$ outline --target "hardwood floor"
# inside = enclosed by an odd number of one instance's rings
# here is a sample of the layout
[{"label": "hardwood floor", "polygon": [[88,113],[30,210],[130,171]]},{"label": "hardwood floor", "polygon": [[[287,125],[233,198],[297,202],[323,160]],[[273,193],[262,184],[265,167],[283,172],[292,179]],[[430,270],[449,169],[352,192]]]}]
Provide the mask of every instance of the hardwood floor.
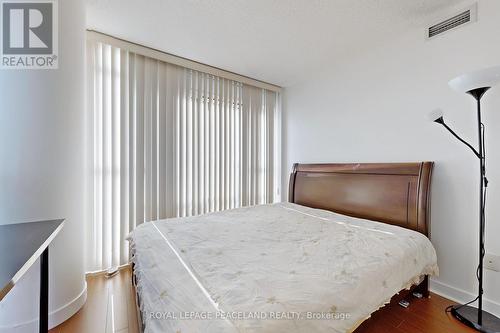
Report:
[{"label": "hardwood floor", "polygon": [[[86,303],[80,311],[67,321],[49,331],[53,333],[139,333],[138,329],[135,305],[135,294],[131,282],[131,272],[129,268],[124,268],[119,274],[107,280],[103,275],[87,277],[88,289],[88,298]],[[444,313],[444,309],[453,302],[433,293],[429,299],[410,298],[411,306],[406,309],[399,306],[396,300],[374,314],[357,329],[354,333],[445,333],[449,332],[458,333],[471,333],[475,332]]]},{"label": "hardwood floor", "polygon": [[470,333],[477,332],[459,322],[450,315],[445,313],[445,308],[450,305],[455,303],[438,295],[431,293],[431,297],[426,299],[418,299],[412,296],[408,299],[411,303],[409,308],[404,308],[398,305],[398,300],[394,300],[383,308],[376,312],[357,329],[354,333],[385,333],[389,332],[400,333]]},{"label": "hardwood floor", "polygon": [[139,333],[138,328],[135,303],[135,293],[131,281],[131,271],[128,267],[123,269],[116,275],[111,278],[107,279],[103,274],[94,276],[87,276],[87,299],[86,303],[75,315],[65,322],[49,331],[51,333],[110,333],[114,332],[121,333]]}]

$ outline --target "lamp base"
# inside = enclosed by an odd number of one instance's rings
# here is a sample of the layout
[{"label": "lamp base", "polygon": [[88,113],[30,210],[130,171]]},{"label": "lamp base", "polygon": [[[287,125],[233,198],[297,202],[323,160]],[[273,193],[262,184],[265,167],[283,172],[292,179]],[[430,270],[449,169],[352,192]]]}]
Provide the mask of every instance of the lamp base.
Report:
[{"label": "lamp base", "polygon": [[500,333],[500,318],[497,317],[485,311],[482,311],[482,325],[478,325],[478,309],[470,306],[456,306],[451,309],[451,314],[460,321],[466,325],[480,332],[487,333]]}]

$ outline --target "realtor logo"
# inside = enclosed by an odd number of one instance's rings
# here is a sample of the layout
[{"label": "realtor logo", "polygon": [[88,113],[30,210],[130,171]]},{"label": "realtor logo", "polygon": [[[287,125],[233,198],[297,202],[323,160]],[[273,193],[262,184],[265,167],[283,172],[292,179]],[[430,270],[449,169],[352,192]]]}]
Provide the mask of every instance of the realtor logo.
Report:
[{"label": "realtor logo", "polygon": [[56,0],[37,1],[37,0],[28,1],[0,0],[1,8],[1,18],[2,22],[1,27],[1,62],[0,67],[6,69],[56,69],[58,65],[57,24],[57,4]]}]

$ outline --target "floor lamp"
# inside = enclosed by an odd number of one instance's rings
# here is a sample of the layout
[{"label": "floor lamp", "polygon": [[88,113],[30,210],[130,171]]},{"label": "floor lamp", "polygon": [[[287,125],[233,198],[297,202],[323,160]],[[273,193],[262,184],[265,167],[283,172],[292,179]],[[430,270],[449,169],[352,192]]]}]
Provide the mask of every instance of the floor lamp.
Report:
[{"label": "floor lamp", "polygon": [[[451,307],[451,312],[453,316],[468,326],[478,331],[486,333],[493,333],[500,332],[500,319],[497,317],[483,310],[483,266],[485,251],[485,212],[486,190],[488,183],[486,176],[485,126],[481,119],[481,98],[489,89],[500,82],[500,66],[497,66],[466,74],[453,79],[449,83],[450,87],[460,92],[464,92],[469,94],[476,100],[477,110],[478,148],[475,148],[459,136],[445,123],[442,112],[438,111],[434,111],[431,117],[433,121],[442,125],[456,138],[470,148],[479,160],[480,185],[479,194],[479,205],[480,209],[479,216],[479,263],[477,271],[478,284],[479,284],[477,298],[466,304]],[[477,301],[477,308],[469,305]]]}]

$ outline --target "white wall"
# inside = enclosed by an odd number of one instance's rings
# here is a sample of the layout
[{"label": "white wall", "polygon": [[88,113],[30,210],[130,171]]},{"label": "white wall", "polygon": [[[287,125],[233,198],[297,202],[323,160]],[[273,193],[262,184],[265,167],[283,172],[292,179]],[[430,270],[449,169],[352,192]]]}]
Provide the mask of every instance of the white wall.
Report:
[{"label": "white wall", "polygon": [[[49,305],[50,312],[49,325],[53,326],[64,320],[78,310],[85,300],[86,294],[83,260],[83,182],[84,67],[84,8],[82,0],[59,0],[59,70],[0,70],[0,224],[58,218],[66,218],[65,226],[49,249],[49,286],[50,290]],[[0,331],[17,332],[36,332],[38,323],[39,266],[37,263],[0,304]],[[21,325],[13,330],[12,325]]]},{"label": "white wall", "polygon": [[[425,120],[426,114],[436,107],[445,108],[448,123],[471,142],[476,144],[476,118],[474,101],[470,96],[452,91],[447,85],[448,80],[462,73],[494,65],[500,65],[500,0],[480,0],[479,5],[479,22],[470,25],[428,41],[424,39],[424,27],[416,28],[348,60],[340,61],[334,59],[316,78],[286,89],[284,101],[284,186],[288,181],[288,175],[294,162],[365,162],[436,161],[432,197],[432,241],[437,251],[441,274],[432,285],[435,290],[459,300],[472,299],[477,289],[475,275],[478,253],[478,162],[472,153],[441,127]],[[487,252],[500,254],[500,207],[498,203],[500,194],[500,87],[484,96],[484,120],[487,125],[487,147],[489,180],[487,227]],[[487,271],[485,289],[488,308],[500,315],[500,273]]]}]

